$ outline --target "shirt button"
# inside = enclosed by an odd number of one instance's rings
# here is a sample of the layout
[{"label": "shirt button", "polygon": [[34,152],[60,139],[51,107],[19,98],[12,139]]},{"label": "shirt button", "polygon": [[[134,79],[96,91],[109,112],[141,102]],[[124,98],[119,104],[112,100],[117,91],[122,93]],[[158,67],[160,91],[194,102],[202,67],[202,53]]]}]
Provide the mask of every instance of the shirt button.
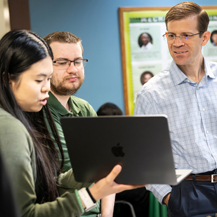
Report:
[{"label": "shirt button", "polygon": [[186,80],[189,82],[190,82],[190,80]]},{"label": "shirt button", "polygon": [[208,134],[209,132],[210,131],[205,132]]},{"label": "shirt button", "polygon": [[205,111],[204,107],[202,110],[203,111]]}]

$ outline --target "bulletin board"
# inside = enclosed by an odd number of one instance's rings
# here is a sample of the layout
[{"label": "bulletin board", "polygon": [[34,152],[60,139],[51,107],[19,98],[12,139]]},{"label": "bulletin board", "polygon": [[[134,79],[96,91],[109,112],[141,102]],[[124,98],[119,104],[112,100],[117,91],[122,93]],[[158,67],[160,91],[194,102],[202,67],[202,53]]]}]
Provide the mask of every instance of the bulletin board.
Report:
[{"label": "bulletin board", "polygon": [[[142,85],[140,81],[141,74],[148,71],[155,75],[170,65],[172,60],[167,46],[167,42],[163,39],[162,35],[166,32],[165,19],[166,14],[171,7],[121,7],[119,10],[120,32],[121,42],[122,68],[123,74],[124,96],[125,104],[125,115],[132,115],[134,111],[136,96]],[[208,31],[212,32],[217,31],[217,6],[203,6],[202,8],[207,11],[210,21]],[[203,55],[211,61],[217,62],[217,46],[213,46],[212,39],[203,48]],[[145,47],[141,45],[141,35],[145,33],[150,38],[149,46]]]}]

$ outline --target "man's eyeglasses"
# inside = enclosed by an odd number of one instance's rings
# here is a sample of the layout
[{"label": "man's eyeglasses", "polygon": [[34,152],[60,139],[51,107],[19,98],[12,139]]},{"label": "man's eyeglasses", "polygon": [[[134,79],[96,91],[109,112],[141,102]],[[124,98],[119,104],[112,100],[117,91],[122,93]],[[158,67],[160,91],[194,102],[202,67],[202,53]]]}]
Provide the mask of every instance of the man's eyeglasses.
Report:
[{"label": "man's eyeglasses", "polygon": [[178,36],[174,35],[176,34],[169,33],[165,33],[163,36],[165,40],[166,38],[168,42],[173,42],[177,39],[175,38],[179,38],[182,42],[186,42],[192,38],[194,36],[200,34],[202,34],[202,32],[199,32],[199,33],[188,35],[187,34]]},{"label": "man's eyeglasses", "polygon": [[54,66],[56,66],[61,69],[68,69],[70,66],[72,62],[76,68],[78,68],[85,67],[88,61],[88,59],[78,59],[76,60],[72,60],[74,61],[68,60],[59,60],[53,61]]}]

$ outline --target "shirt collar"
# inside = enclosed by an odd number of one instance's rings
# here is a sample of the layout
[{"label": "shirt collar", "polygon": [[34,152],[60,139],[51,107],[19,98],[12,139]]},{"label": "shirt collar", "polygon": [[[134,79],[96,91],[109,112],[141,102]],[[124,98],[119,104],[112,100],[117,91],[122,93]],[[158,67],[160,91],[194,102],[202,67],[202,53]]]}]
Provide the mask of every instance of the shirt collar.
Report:
[{"label": "shirt collar", "polygon": [[79,116],[79,114],[81,111],[80,107],[78,106],[75,100],[73,100],[74,96],[71,96],[69,99],[69,106],[71,110],[71,112],[73,115],[74,116]]},{"label": "shirt collar", "polygon": [[[174,83],[176,85],[178,85],[187,81],[188,80],[189,80],[187,76],[182,72],[174,61],[173,60],[169,69],[170,72]],[[212,71],[210,66],[210,62],[209,62],[204,58],[205,74],[206,77],[215,78],[215,77]]]},{"label": "shirt collar", "polygon": [[59,113],[62,116],[79,116],[80,109],[77,104],[73,101],[73,97],[70,97],[68,103],[69,101],[69,106],[71,111],[68,111],[58,100],[52,93],[53,92],[49,92],[48,105],[49,106],[51,107],[49,108],[55,108],[55,111]]},{"label": "shirt collar", "polygon": [[204,63],[205,69],[206,77],[215,78],[215,76],[212,70],[212,63],[208,61],[204,58]]}]

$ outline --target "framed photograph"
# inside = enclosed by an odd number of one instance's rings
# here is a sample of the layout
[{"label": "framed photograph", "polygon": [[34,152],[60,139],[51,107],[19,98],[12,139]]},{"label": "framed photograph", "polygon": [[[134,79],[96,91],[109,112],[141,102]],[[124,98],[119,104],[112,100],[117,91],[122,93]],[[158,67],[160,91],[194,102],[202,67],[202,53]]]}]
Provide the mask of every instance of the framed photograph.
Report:
[{"label": "framed photograph", "polygon": [[[122,66],[123,76],[124,92],[125,108],[125,115],[132,115],[134,111],[134,107],[138,91],[141,89],[142,85],[158,73],[170,65],[172,60],[167,45],[167,41],[163,39],[162,35],[166,32],[165,19],[166,14],[171,7],[120,7],[119,12],[120,29],[121,43]],[[217,6],[203,6],[202,8],[207,11],[210,21],[208,29],[211,33],[210,41],[203,48],[203,55],[210,60],[217,62]]]}]

